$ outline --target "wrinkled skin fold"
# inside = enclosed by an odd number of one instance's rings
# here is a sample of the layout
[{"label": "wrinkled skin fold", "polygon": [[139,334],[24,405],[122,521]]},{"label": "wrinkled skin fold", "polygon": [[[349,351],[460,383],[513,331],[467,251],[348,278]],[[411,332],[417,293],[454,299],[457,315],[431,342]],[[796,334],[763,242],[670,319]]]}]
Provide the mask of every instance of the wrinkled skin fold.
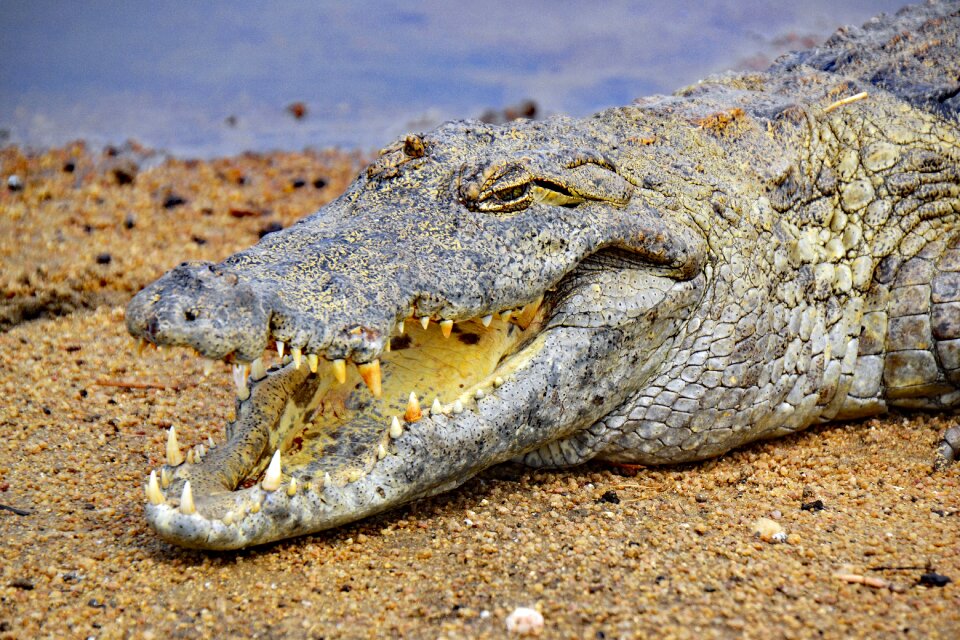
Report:
[{"label": "wrinkled skin fold", "polygon": [[[183,263],[140,292],[128,305],[126,320],[131,335],[153,344],[190,347],[206,357],[234,362],[238,386],[237,415],[216,447],[183,450],[172,433],[165,465],[147,482],[147,519],[160,536],[179,545],[216,549],[238,548],[327,529],[457,486],[488,466],[513,459],[534,466],[566,466],[596,458],[647,465],[706,459],[747,442],[789,433],[823,421],[877,415],[895,406],[944,410],[960,405],[960,155],[957,121],[959,3],[932,3],[837,36],[820,49],[788,56],[766,73],[714,78],[669,97],[652,98],[581,120],[562,118],[500,126],[458,121],[400,141],[385,150],[340,198],[304,220],[217,264]],[[956,458],[960,431],[952,429],[939,447],[941,464]],[[924,34],[907,42],[891,39],[904,31]],[[928,64],[913,64],[920,47]]]}]

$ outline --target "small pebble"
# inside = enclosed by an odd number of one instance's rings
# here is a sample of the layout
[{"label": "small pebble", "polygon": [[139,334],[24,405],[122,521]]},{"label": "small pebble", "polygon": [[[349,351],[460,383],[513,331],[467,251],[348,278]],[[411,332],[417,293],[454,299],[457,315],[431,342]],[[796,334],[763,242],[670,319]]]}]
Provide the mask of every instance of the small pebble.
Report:
[{"label": "small pebble", "polygon": [[752,527],[754,535],[767,542],[784,542],[786,539],[786,534],[780,524],[773,520],[768,518],[760,518],[754,522]]},{"label": "small pebble", "polygon": [[8,177],[7,184],[9,191],[19,191],[23,189],[23,183],[21,179],[18,175],[14,174]]},{"label": "small pebble", "polygon": [[544,627],[544,619],[542,615],[534,609],[526,607],[517,607],[506,619],[507,632],[523,636],[532,636],[539,635],[542,631]]}]

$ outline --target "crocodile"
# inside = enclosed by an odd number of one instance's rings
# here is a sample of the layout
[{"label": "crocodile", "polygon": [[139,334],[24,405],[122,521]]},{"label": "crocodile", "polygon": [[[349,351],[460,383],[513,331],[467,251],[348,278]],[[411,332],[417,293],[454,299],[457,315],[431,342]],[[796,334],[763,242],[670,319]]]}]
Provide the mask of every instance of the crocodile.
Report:
[{"label": "crocodile", "polygon": [[[659,465],[707,459],[752,441],[793,433],[814,424],[874,416],[895,408],[955,411],[960,402],[960,1],[932,1],[838,32],[820,47],[780,57],[766,72],[721,73],[668,96],[649,97],[581,119],[560,116],[498,125],[456,120],[425,134],[410,134],[384,150],[340,197],[314,214],[219,263],[182,263],[135,295],[126,310],[126,328],[143,343],[189,347],[206,358],[232,363],[237,392],[235,419],[225,426],[225,441],[200,443],[183,452],[174,427],[168,432],[165,463],[146,481],[146,519],[162,539],[190,548],[233,549],[328,529],[458,486],[482,470],[509,460],[536,467],[564,467],[595,459],[630,465]],[[940,463],[949,464],[960,449],[960,427],[949,427],[938,449]]]}]

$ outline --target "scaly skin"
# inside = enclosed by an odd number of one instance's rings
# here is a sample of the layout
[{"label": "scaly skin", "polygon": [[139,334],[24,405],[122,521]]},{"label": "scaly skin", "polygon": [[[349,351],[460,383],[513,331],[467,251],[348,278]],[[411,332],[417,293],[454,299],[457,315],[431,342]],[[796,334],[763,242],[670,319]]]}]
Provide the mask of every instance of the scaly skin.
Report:
[{"label": "scaly skin", "polygon": [[[171,442],[161,480],[148,484],[147,519],[163,538],[188,547],[236,548],[325,529],[457,486],[484,468],[511,459],[537,466],[565,466],[596,458],[629,463],[660,464],[709,458],[747,442],[795,431],[819,422],[881,414],[892,406],[945,409],[960,405],[960,98],[960,2],[929,3],[839,34],[820,49],[787,56],[766,73],[715,77],[671,96],[651,98],[581,120],[562,118],[494,127],[474,122],[454,122],[390,147],[338,200],[297,224],[218,264],[182,264],[137,295],[126,310],[130,333],[155,344],[190,346],[207,357],[253,363],[249,382],[241,376],[236,420],[227,427],[227,442],[183,462],[178,443]],[[290,355],[266,372],[262,353],[281,342]],[[954,427],[941,444],[941,461],[956,458],[960,432]],[[412,390],[424,405],[423,418],[407,399]]]}]

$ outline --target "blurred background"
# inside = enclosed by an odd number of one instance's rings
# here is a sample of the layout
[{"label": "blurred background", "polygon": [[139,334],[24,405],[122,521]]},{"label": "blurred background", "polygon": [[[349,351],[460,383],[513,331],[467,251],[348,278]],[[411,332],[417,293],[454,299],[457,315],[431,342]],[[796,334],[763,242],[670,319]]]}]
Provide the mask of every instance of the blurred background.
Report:
[{"label": "blurred background", "polygon": [[0,144],[50,146],[81,138],[95,145],[118,144],[128,139],[181,156],[207,158],[246,151],[297,150],[309,147],[379,148],[406,131],[422,131],[450,118],[483,117],[494,120],[518,113],[583,115],[648,94],[669,92],[723,69],[763,69],[780,53],[817,44],[842,24],[860,25],[876,13],[897,10],[905,0],[669,0],[586,2],[574,0],[519,0],[339,2],[298,0],[290,2],[172,2],[0,0]]}]

